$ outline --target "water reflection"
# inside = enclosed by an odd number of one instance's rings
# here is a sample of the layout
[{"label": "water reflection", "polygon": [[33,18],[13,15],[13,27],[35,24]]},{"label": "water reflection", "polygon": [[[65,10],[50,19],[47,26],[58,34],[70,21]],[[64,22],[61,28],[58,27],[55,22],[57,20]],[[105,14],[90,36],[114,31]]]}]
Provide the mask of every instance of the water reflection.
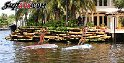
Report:
[{"label": "water reflection", "polygon": [[10,63],[14,62],[15,57],[15,53],[13,52],[15,52],[13,44],[14,43],[6,40],[5,41],[5,36],[9,35],[10,31],[0,31],[0,63]]},{"label": "water reflection", "polygon": [[111,46],[110,55],[110,59],[111,63],[124,63],[124,44],[115,44]]},{"label": "water reflection", "polygon": [[116,44],[114,45],[101,43],[101,44],[94,43],[90,44],[94,47],[90,49],[84,49],[74,50],[64,51],[61,49],[66,47],[70,46],[73,46],[74,44],[69,45],[67,46],[67,44],[59,43],[54,43],[56,44],[60,47],[56,49],[34,49],[36,50],[32,49],[23,49],[23,47],[36,44],[38,43],[30,42],[14,42],[5,40],[4,37],[9,35],[10,33],[10,31],[0,31],[0,38],[1,36],[0,41],[0,63],[124,63],[124,44]]}]

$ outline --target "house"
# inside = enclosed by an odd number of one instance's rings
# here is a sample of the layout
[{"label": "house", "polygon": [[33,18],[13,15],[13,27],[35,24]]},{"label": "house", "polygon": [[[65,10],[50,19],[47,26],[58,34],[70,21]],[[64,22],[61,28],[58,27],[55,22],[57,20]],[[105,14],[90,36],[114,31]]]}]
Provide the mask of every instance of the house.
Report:
[{"label": "house", "polygon": [[[109,28],[113,29],[114,25],[114,20],[115,22],[115,26],[118,27],[119,25],[118,26],[119,21],[119,17],[124,16],[124,14],[122,13],[118,13],[116,12],[120,9],[115,8],[113,1],[114,0],[94,0],[95,2],[96,8],[96,12],[92,13],[94,14],[89,13],[87,19],[88,17],[88,21],[93,21],[94,25],[97,26],[101,26],[101,24],[103,24]],[[124,10],[123,8],[122,10]]]}]

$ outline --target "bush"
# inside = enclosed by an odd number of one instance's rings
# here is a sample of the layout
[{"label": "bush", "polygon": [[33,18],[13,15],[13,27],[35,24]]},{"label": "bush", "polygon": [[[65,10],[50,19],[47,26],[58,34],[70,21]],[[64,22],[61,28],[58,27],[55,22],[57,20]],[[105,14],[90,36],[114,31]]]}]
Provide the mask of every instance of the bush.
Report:
[{"label": "bush", "polygon": [[[43,26],[52,27],[50,26],[55,27],[65,27],[66,21],[62,20],[60,21],[50,21],[43,25]],[[77,20],[69,20],[68,23],[68,27],[77,27]]]},{"label": "bush", "polygon": [[87,25],[89,27],[93,27],[95,25],[91,22],[87,22],[86,26]]}]

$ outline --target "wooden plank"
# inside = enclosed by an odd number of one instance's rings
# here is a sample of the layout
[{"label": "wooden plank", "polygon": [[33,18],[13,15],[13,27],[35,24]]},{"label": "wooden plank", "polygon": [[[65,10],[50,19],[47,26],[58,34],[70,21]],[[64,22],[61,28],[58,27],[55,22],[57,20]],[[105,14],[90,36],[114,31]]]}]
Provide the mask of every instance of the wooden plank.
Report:
[{"label": "wooden plank", "polygon": [[112,37],[110,36],[102,36],[104,37],[99,37],[103,39],[108,39]]},{"label": "wooden plank", "polygon": [[81,32],[67,32],[70,34],[74,34],[79,35],[83,33]]},{"label": "wooden plank", "polygon": [[95,32],[98,34],[105,34],[105,32]]},{"label": "wooden plank", "polygon": [[90,36],[87,38],[100,38],[100,36]]},{"label": "wooden plank", "polygon": [[17,35],[12,35],[12,34],[9,36],[19,36]]}]

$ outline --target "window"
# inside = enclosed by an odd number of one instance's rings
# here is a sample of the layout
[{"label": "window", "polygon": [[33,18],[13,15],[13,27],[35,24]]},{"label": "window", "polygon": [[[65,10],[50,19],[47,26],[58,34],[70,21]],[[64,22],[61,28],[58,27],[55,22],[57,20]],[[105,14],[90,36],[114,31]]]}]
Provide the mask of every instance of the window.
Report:
[{"label": "window", "polygon": [[102,0],[99,0],[99,6],[102,6]]},{"label": "window", "polygon": [[102,16],[99,16],[99,19],[100,23],[99,23],[101,26],[102,22]]},{"label": "window", "polygon": [[97,16],[94,16],[94,25],[97,26]]},{"label": "window", "polygon": [[[107,6],[107,0],[99,0],[99,6]],[[96,1],[98,0],[93,0]],[[96,2],[96,4],[97,4],[97,3]]]},{"label": "window", "polygon": [[104,0],[104,6],[107,6],[107,0]]},{"label": "window", "polygon": [[107,25],[107,16],[104,16],[104,23],[106,27]]}]

